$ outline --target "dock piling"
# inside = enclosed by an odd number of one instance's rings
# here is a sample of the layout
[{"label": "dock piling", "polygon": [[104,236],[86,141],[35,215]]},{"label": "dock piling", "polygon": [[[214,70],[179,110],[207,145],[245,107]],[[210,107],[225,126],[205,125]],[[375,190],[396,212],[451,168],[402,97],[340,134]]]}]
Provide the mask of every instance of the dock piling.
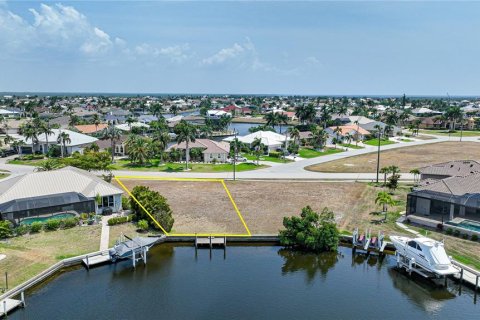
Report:
[{"label": "dock piling", "polygon": [[7,317],[7,303],[5,299],[3,302],[4,315],[6,319]]},{"label": "dock piling", "polygon": [[23,308],[24,307],[26,306],[25,302],[25,298],[24,291],[21,292],[21,299]]}]

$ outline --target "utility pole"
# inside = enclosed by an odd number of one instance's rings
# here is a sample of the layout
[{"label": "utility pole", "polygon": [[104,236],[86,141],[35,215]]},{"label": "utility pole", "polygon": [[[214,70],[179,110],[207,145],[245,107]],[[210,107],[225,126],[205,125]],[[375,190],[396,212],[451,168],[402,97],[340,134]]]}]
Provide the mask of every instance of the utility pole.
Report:
[{"label": "utility pole", "polygon": [[376,182],[377,184],[379,183],[379,179],[380,161],[380,154],[381,136],[381,129],[379,126],[378,131],[378,143],[377,156],[377,160],[376,177]]},{"label": "utility pole", "polygon": [[234,130],[234,151],[233,168],[233,179],[235,182],[236,178],[236,167],[237,149],[237,132],[235,128]]}]

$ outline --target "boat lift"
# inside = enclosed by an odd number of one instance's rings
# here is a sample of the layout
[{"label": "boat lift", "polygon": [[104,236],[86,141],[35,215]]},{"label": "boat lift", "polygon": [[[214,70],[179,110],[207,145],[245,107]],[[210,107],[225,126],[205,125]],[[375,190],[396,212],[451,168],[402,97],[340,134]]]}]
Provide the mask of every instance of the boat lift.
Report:
[{"label": "boat lift", "polygon": [[166,237],[163,235],[159,237],[140,237],[130,238],[124,235],[123,237],[128,239],[117,243],[114,247],[109,250],[109,254],[112,262],[114,262],[119,259],[131,259],[134,268],[136,267],[136,263],[141,260],[146,264],[147,262],[147,253],[152,246],[157,243],[165,241]]},{"label": "boat lift", "polygon": [[385,235],[384,235],[383,231],[379,231],[378,236],[376,237],[371,235],[371,230],[368,228],[364,234],[360,234],[358,227],[353,231],[352,244],[354,249],[359,249],[363,250],[367,252],[376,252],[380,254],[383,254],[386,247],[388,243],[385,239]]}]

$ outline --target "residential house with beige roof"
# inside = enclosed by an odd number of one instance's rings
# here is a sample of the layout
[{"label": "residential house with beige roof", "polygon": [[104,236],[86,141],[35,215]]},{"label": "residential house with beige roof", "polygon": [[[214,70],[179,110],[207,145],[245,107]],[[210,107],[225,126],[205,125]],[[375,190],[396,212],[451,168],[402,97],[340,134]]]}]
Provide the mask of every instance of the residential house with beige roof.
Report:
[{"label": "residential house with beige roof", "polygon": [[[203,163],[209,163],[216,162],[223,163],[227,162],[230,150],[230,144],[224,141],[220,142],[208,139],[196,139],[195,142],[190,142],[189,145],[190,150],[196,148],[202,149],[203,159]],[[186,150],[186,146],[185,142],[181,142],[183,143],[171,145],[167,150],[168,151],[175,149]]]}]

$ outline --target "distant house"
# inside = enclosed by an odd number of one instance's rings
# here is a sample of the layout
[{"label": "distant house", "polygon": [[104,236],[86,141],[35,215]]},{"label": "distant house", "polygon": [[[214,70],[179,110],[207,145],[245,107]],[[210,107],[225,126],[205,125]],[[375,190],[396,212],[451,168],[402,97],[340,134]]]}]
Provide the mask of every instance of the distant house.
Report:
[{"label": "distant house", "polygon": [[251,109],[247,107],[239,107],[235,105],[229,105],[225,107],[218,110],[226,112],[232,115],[248,115],[252,113]]},{"label": "distant house", "polygon": [[[387,126],[388,125],[380,121],[378,121],[361,116],[350,116],[348,117],[350,121],[350,122],[346,124],[349,126],[358,126],[370,132],[374,132],[377,131],[377,127],[380,127],[383,131]],[[401,128],[396,126],[392,126],[391,130],[390,135],[395,136],[401,133],[402,129]]]},{"label": "distant house", "polygon": [[126,123],[120,124],[115,125],[115,128],[120,129],[118,130],[127,131],[125,132],[131,131],[132,128],[141,128],[148,129],[150,126],[147,124],[139,122],[134,122],[130,124]]},{"label": "distant house", "polygon": [[352,141],[359,140],[357,141],[362,141],[366,139],[366,137],[371,135],[371,133],[360,126],[352,125],[345,125],[341,126],[334,126],[326,128],[326,132],[328,133],[331,138],[337,137],[337,133],[335,131],[338,127],[340,130],[340,132],[338,132],[338,138],[342,140],[343,141],[347,136],[351,136]]},{"label": "distant house", "polygon": [[108,127],[108,125],[106,124],[99,124],[97,125],[91,124],[87,125],[78,125],[74,126],[75,129],[84,134],[92,134],[100,132]]},{"label": "distant house", "polygon": [[279,109],[272,110],[274,111],[272,112],[277,113],[286,115],[289,121],[293,121],[298,120],[298,119],[295,112],[293,111],[287,111]]},{"label": "distant house", "polygon": [[439,111],[435,111],[425,107],[419,107],[421,108],[416,108],[411,110],[411,112],[414,116],[421,117],[425,117],[437,115],[441,115],[443,113]]},{"label": "distant house", "polygon": [[33,147],[34,150],[32,150],[32,141],[20,135],[12,135],[12,138],[23,141],[25,143],[20,148],[20,153],[30,153],[39,152],[46,153],[48,148],[47,147],[47,139],[48,141],[48,146],[57,145],[59,146],[64,145],[59,141],[59,137],[62,132],[68,134],[69,140],[65,144],[66,148],[65,151],[67,154],[71,154],[78,151],[78,152],[82,153],[84,148],[94,142],[98,140],[98,139],[87,135],[69,130],[61,129],[51,129],[53,133],[47,136],[43,134],[38,135],[37,140]]},{"label": "distant house", "polygon": [[[121,135],[119,139],[115,141],[115,149],[114,154],[117,156],[126,156],[127,154],[127,149],[125,145],[125,143],[127,139],[127,135]],[[95,143],[99,148],[100,151],[106,151],[110,149],[111,147],[111,141],[107,139],[103,140],[97,140]]]},{"label": "distant house", "polygon": [[[75,214],[95,212],[100,215],[105,208],[111,208],[113,212],[118,212],[121,208],[123,190],[122,190],[86,171],[71,167],[67,167],[58,170],[32,173],[17,176],[6,179],[0,181],[0,212],[1,220],[8,220],[16,224],[27,218],[47,217],[57,213],[71,212]],[[97,196],[101,199],[100,203],[96,203]]]},{"label": "distant house", "polygon": [[9,110],[1,108],[0,109],[0,116],[4,118],[17,118],[21,116],[21,113],[17,111]]},{"label": "distant house", "polygon": [[[230,149],[229,143],[225,142],[219,142],[208,139],[196,139],[195,142],[189,142],[189,149],[197,148],[202,149],[203,159],[204,163],[219,162],[223,163],[227,162]],[[167,150],[168,151],[175,149],[186,150],[186,146],[185,142],[181,142],[183,143],[171,145]]]},{"label": "distant house", "polygon": [[219,119],[225,116],[231,117],[231,113],[227,112],[223,110],[208,110],[207,113],[207,118],[212,119]]}]

